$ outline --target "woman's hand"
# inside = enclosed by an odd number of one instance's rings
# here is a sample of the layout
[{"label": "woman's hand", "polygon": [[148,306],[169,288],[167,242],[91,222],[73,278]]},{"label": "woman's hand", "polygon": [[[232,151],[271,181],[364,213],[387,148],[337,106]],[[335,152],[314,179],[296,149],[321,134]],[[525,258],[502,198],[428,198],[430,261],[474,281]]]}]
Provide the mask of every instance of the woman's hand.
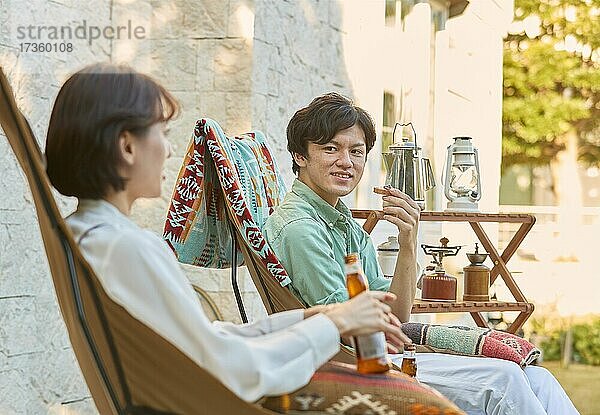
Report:
[{"label": "woman's hand", "polygon": [[338,329],[342,337],[347,336],[355,336],[371,334],[375,332],[382,331],[386,334],[386,338],[392,347],[402,348],[404,344],[412,343],[410,339],[401,331],[400,322],[396,316],[392,314],[391,307],[387,304],[396,300],[396,296],[392,293],[377,291],[366,291],[343,303],[333,304],[326,306],[317,312],[322,312],[332,320]]}]

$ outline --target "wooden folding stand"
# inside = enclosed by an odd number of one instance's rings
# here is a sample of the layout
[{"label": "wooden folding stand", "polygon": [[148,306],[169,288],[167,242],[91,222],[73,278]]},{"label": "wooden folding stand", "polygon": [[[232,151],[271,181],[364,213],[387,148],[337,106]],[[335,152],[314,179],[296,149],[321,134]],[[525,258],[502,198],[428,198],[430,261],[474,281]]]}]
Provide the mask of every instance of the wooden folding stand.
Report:
[{"label": "wooden folding stand", "polygon": [[[535,223],[535,216],[528,214],[506,214],[467,212],[421,212],[420,221],[445,222],[468,222],[482,245],[489,254],[494,265],[490,272],[490,286],[499,275],[503,280],[516,301],[514,302],[495,301],[475,302],[471,301],[437,302],[421,300],[415,300],[412,310],[414,314],[427,313],[469,312],[478,326],[488,327],[481,312],[510,311],[516,311],[520,312],[518,316],[506,330],[511,333],[516,333],[523,325],[534,311],[534,305],[528,302],[508,269],[507,264]],[[481,226],[482,222],[501,223],[517,223],[521,224],[502,253],[499,253]],[[352,210],[353,216],[358,219],[366,219],[363,228],[369,234],[383,216],[383,212],[375,210]]]}]

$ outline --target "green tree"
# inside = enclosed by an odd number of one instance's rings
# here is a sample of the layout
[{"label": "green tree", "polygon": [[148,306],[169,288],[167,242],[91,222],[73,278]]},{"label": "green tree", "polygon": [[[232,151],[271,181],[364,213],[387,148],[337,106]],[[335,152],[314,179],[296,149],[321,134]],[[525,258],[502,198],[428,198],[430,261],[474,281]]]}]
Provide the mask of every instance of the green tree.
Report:
[{"label": "green tree", "polygon": [[577,159],[589,165],[600,165],[600,0],[515,0],[515,28],[521,26],[521,32],[509,34],[504,44],[503,163],[503,167],[523,163],[537,165],[555,163],[561,152],[569,150],[570,141],[574,141]]},{"label": "green tree", "polygon": [[548,165],[553,179],[552,188],[556,204],[560,206],[558,222],[563,246],[571,246],[572,252],[562,252],[563,258],[575,258],[576,231],[582,206],[581,187],[578,171],[580,163],[589,166],[600,166],[600,0],[515,0],[515,20],[511,31],[504,44],[503,159],[503,169],[515,164]]}]

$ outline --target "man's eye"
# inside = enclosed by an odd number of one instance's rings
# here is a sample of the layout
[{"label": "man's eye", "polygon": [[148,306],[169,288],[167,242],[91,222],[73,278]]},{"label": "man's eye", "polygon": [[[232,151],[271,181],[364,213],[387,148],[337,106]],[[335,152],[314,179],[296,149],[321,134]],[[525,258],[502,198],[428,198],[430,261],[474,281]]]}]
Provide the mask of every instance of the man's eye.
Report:
[{"label": "man's eye", "polygon": [[364,154],[365,153],[361,150],[354,150],[353,149],[352,154],[358,156],[363,156]]},{"label": "man's eye", "polygon": [[336,150],[336,147],[332,146],[328,146],[324,147],[324,150],[330,152],[332,152]]}]

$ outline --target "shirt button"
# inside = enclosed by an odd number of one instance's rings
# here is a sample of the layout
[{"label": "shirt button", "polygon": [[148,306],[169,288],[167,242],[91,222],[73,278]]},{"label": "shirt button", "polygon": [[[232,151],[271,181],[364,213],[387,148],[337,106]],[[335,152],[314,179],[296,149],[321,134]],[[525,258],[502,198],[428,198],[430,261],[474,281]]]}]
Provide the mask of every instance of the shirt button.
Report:
[{"label": "shirt button", "polygon": [[328,224],[329,227],[333,227],[335,225],[331,222],[329,223]]}]

